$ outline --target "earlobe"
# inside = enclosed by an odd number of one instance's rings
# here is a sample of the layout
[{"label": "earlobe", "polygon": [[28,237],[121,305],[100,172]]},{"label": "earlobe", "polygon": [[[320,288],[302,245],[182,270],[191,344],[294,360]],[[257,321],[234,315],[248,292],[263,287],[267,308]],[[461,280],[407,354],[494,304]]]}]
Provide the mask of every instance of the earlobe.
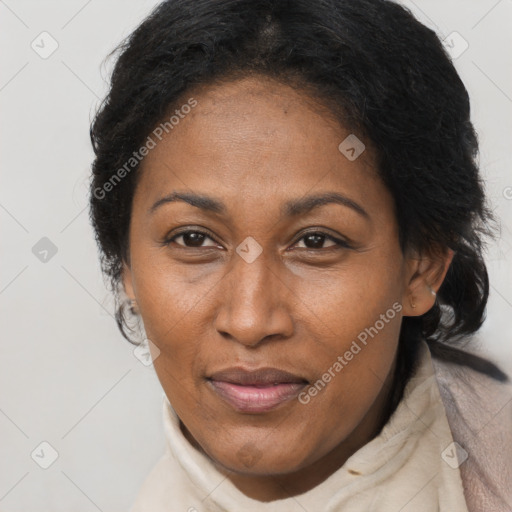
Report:
[{"label": "earlobe", "polygon": [[404,316],[421,316],[430,310],[434,305],[437,299],[437,290],[441,287],[454,255],[454,250],[447,249],[443,252],[436,251],[431,254],[412,259],[413,265],[412,275],[406,288],[405,292],[407,300],[403,301],[404,305]]}]

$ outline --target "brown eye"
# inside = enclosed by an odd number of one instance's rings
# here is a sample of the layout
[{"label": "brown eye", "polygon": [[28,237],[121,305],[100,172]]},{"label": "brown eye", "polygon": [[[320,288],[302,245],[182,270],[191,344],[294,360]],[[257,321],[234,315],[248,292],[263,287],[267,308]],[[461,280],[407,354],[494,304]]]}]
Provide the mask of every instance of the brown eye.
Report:
[{"label": "brown eye", "polygon": [[[210,245],[205,246],[210,247],[217,245],[215,241],[206,233],[201,231],[195,230],[188,230],[177,234],[170,238],[166,240],[166,244],[173,242],[177,243],[177,245],[188,248],[195,248],[206,247],[202,244],[208,239],[214,242]],[[177,242],[180,238],[182,242]]]},{"label": "brown eye", "polygon": [[[309,249],[313,250],[318,249],[343,248],[348,248],[350,247],[348,243],[344,241],[322,232],[310,232],[300,238],[298,242],[304,241],[304,247],[298,247],[301,249]],[[326,247],[324,247],[325,240],[332,242],[331,244]]]}]

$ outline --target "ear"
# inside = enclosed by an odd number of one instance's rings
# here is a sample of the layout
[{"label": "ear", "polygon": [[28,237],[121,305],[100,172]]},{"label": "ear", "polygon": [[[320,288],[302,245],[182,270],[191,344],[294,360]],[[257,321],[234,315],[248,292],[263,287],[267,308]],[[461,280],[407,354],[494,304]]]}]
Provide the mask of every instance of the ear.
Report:
[{"label": "ear", "polygon": [[129,265],[124,261],[121,272],[121,280],[126,294],[130,300],[134,301],[136,300],[135,296],[131,269]]},{"label": "ear", "polygon": [[402,297],[403,311],[403,316],[421,316],[430,310],[435,303],[437,292],[443,282],[454,255],[454,251],[450,249],[433,248],[429,253],[420,254],[416,253],[411,253],[407,258],[407,283]]}]

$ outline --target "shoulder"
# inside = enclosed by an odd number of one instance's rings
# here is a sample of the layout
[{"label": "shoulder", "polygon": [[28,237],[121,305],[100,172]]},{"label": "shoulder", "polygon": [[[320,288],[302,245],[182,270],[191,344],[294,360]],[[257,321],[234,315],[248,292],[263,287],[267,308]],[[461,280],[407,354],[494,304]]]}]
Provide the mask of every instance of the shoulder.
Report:
[{"label": "shoulder", "polygon": [[462,454],[468,457],[459,465],[469,510],[488,510],[508,512],[512,511],[512,491],[511,487],[512,477],[512,384],[508,382],[501,382],[471,368],[452,362],[447,362],[433,357],[432,361],[441,395],[454,441],[464,450]]}]

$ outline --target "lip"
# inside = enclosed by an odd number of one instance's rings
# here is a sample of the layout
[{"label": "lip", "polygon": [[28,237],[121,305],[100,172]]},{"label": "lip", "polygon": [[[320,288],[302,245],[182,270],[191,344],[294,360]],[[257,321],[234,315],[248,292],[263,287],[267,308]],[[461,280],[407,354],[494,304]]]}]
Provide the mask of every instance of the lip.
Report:
[{"label": "lip", "polygon": [[255,370],[247,370],[240,367],[228,369],[213,373],[207,380],[214,392],[236,410],[240,412],[255,413],[264,413],[272,410],[296,397],[308,383],[305,378],[276,368],[263,368]]}]

